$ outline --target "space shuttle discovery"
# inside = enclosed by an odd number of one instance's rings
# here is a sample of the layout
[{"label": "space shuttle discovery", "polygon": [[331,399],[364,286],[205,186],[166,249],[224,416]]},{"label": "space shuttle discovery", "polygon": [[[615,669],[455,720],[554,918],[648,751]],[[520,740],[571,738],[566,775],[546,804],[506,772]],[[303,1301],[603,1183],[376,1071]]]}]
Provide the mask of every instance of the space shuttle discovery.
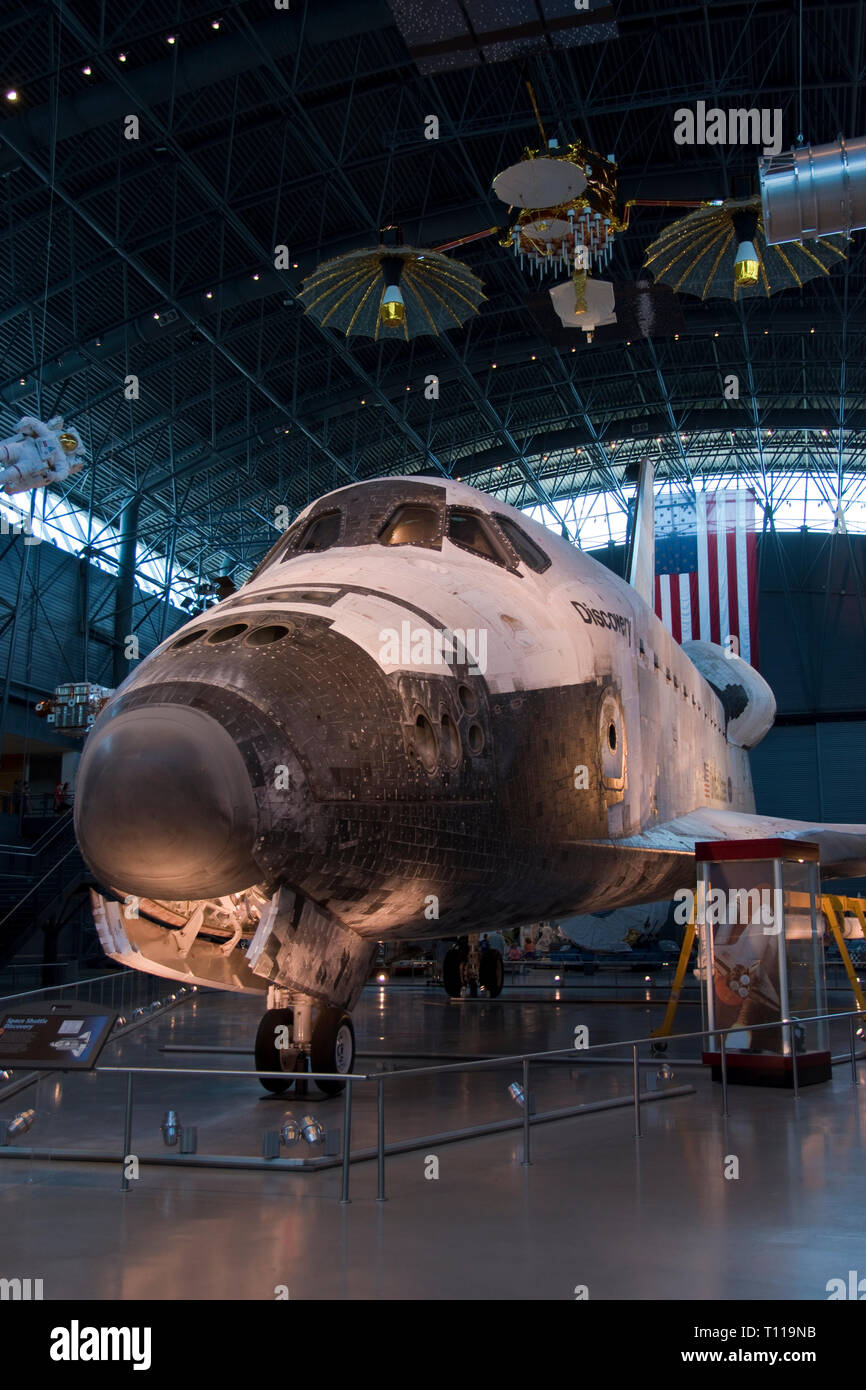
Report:
[{"label": "space shuttle discovery", "polygon": [[[693,884],[695,841],[780,836],[817,841],[824,875],[866,873],[866,826],[818,825],[756,816],[747,752],[772,726],[776,705],[768,684],[746,662],[707,642],[677,644],[653,612],[652,472],[643,465],[628,582],[488,493],[441,478],[394,477],[352,484],[307,506],[237,593],[194,619],[141,662],[101,712],[85,745],[76,788],[75,833],[99,887],[92,899],[101,943],[112,960],[170,979],[268,997],[256,1045],[256,1068],[288,1073],[261,1084],[280,1092],[300,1069],[348,1073],[355,1053],[351,1016],[380,939],[449,938],[663,898]],[[450,950],[442,974],[449,994],[480,983],[494,996],[502,987],[502,959],[472,947]]]}]

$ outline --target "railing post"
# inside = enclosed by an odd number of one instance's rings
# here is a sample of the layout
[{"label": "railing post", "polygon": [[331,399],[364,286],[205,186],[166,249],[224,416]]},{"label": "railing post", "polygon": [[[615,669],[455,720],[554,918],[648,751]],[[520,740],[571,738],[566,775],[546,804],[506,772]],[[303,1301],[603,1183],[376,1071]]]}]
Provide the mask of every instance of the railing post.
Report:
[{"label": "railing post", "polygon": [[346,1081],[345,1087],[343,1139],[342,1184],[340,1204],[350,1204],[349,1187],[351,1128],[352,1098],[352,1085],[351,1081]]},{"label": "railing post", "polygon": [[377,1202],[383,1202],[387,1200],[385,1193],[385,1128],[384,1105],[384,1091],[383,1080],[381,1076],[377,1080],[377,1149],[378,1183]]},{"label": "railing post", "polygon": [[849,1020],[850,1056],[852,1079],[852,1084],[856,1089],[858,1082],[856,1062],[855,1041],[854,1016],[850,1014]]},{"label": "railing post", "polygon": [[789,1032],[789,1037],[791,1049],[792,1061],[792,1074],[793,1096],[794,1101],[799,1100],[799,1088],[798,1065],[796,1053],[796,1039],[794,1031],[794,1023],[790,1021],[787,1025]]},{"label": "railing post", "polygon": [[634,1097],[634,1138],[641,1138],[640,1090],[640,1084],[638,1054],[638,1047],[636,1043],[633,1047],[633,1075]]},{"label": "railing post", "polygon": [[523,1082],[524,1104],[523,1135],[523,1153],[522,1166],[531,1166],[530,1147],[530,1093],[529,1088],[530,1066],[528,1058],[523,1058]]},{"label": "railing post", "polygon": [[727,1071],[726,1048],[726,1033],[720,1034],[720,1065],[722,1092],[722,1116],[728,1118],[728,1094]]},{"label": "railing post", "polygon": [[133,1106],[133,1074],[130,1070],[127,1074],[127,1089],[124,1126],[124,1133],[122,1163],[122,1179],[121,1188],[125,1193],[129,1188],[129,1181],[126,1175],[126,1161],[129,1154],[131,1142]]}]

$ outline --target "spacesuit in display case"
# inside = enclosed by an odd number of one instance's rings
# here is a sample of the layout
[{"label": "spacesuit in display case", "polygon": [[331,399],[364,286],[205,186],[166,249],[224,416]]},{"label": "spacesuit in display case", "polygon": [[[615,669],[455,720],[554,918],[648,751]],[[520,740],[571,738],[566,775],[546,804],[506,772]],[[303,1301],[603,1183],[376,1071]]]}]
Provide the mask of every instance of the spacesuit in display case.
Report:
[{"label": "spacesuit in display case", "polygon": [[817,845],[799,841],[768,839],[697,844],[695,848],[697,875],[696,918],[704,967],[700,973],[704,1014],[711,1034],[710,1049],[702,1059],[713,1067],[713,1079],[720,1079],[720,1041],[713,1028],[728,1030],[725,1045],[728,1080],[748,1084],[793,1086],[793,1056],[796,1054],[798,1084],[827,1080],[831,1076],[827,1021],[809,1021],[827,1010]]}]

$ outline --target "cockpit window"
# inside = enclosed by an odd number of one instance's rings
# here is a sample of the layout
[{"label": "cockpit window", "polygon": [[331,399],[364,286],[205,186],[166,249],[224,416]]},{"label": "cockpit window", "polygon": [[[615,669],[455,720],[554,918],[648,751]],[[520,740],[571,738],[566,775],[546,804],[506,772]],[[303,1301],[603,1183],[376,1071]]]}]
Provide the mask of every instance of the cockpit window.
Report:
[{"label": "cockpit window", "polygon": [[439,514],[437,509],[430,506],[414,504],[404,504],[395,510],[379,537],[380,543],[388,545],[398,545],[411,544],[431,546],[436,545],[439,537]]},{"label": "cockpit window", "polygon": [[465,509],[453,508],[449,510],[448,535],[450,540],[478,555],[503,565],[509,565],[509,560],[481,515]]},{"label": "cockpit window", "polygon": [[298,524],[296,520],[273,545],[250,575],[249,583],[255,579],[279,559],[291,544],[291,538],[298,533]]},{"label": "cockpit window", "polygon": [[539,574],[550,567],[551,561],[541,548],[510,518],[498,514],[494,514],[497,523],[504,533],[520,560],[529,568]]},{"label": "cockpit window", "polygon": [[337,543],[340,537],[341,521],[341,516],[339,512],[329,512],[321,515],[309,523],[302,535],[296,548],[295,553],[324,551]]}]

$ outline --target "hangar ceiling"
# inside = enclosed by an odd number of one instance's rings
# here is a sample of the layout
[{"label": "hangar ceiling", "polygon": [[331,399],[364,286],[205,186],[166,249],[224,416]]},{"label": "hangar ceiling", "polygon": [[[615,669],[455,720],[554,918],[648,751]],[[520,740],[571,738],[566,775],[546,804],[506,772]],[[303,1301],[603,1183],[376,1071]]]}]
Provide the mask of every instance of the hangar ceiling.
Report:
[{"label": "hangar ceiling", "polygon": [[[705,3],[616,0],[616,34],[563,48],[540,0],[527,0],[536,36],[515,61],[486,61],[423,76],[386,0],[229,0],[220,6],[192,0],[43,0],[7,11],[1,22],[3,91],[0,133],[1,423],[7,435],[20,415],[62,414],[82,431],[93,465],[64,485],[65,496],[92,516],[92,552],[136,496],[140,542],[187,574],[245,576],[275,538],[279,506],[291,517],[314,496],[359,478],[402,472],[460,476],[521,506],[545,505],[564,518],[567,499],[604,489],[623,500],[640,454],[654,449],[659,473],[685,489],[719,472],[750,479],[771,508],[783,494],[785,474],[809,472],[827,500],[856,499],[866,484],[863,438],[866,343],[866,254],[856,232],[846,262],[830,276],[760,302],[678,298],[684,318],[677,336],[589,342],[579,330],[562,346],[546,332],[532,304],[558,277],[537,281],[492,234],[466,243],[454,252],[483,280],[487,299],[470,323],[441,337],[373,343],[318,326],[296,302],[302,280],[325,258],[375,242],[381,224],[400,222],[407,242],[433,247],[507,222],[507,210],[490,189],[493,177],[540,141],[529,81],[546,134],[615,155],[621,203],[637,200],[605,275],[620,283],[639,281],[645,249],[682,210],[641,202],[738,197],[756,187],[756,146],[675,144],[674,111],[683,106],[781,108],[783,147],[865,132],[866,6],[805,0]],[[275,270],[276,245],[289,247],[289,268]],[[724,399],[723,382],[738,377],[739,399]],[[427,116],[439,119],[438,140],[424,138]],[[429,375],[439,377],[438,400],[424,395]],[[138,139],[125,138],[131,113],[139,117]],[[126,399],[128,377],[138,377],[138,399]],[[50,513],[59,493],[38,500]]]}]

